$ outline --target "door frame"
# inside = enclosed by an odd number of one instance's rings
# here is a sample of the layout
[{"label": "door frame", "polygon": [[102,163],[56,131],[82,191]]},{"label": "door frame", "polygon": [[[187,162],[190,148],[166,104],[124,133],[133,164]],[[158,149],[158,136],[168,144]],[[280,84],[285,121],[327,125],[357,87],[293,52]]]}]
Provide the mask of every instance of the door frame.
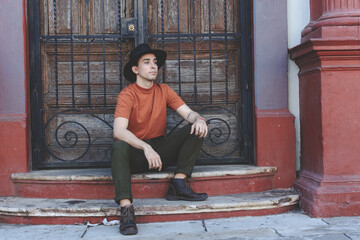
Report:
[{"label": "door frame", "polygon": [[[241,29],[241,41],[240,45],[241,51],[241,64],[240,68],[241,74],[240,79],[241,83],[241,116],[240,123],[242,127],[242,136],[244,143],[244,158],[247,159],[249,164],[254,164],[254,132],[253,81],[253,60],[252,23],[253,19],[252,12],[252,0],[239,0],[240,4],[240,22],[243,23]],[[42,106],[41,56],[40,41],[40,0],[29,0],[28,3],[30,56],[30,97],[31,123],[32,163],[33,170],[43,168],[41,161],[44,152],[42,135],[44,127],[41,110]],[[138,38],[134,38],[137,44],[142,40],[146,43],[149,36],[147,32],[147,20],[144,14],[147,10],[146,4],[146,0],[134,0],[134,8],[137,8],[136,14],[139,19],[137,27],[137,31],[141,32]]]}]

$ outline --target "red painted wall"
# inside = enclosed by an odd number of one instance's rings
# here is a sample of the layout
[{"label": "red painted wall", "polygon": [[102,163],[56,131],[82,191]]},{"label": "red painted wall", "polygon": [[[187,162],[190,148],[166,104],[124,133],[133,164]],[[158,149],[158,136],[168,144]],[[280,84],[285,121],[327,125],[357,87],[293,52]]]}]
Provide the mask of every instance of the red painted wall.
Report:
[{"label": "red painted wall", "polygon": [[296,178],[296,163],[295,130],[294,123],[295,117],[286,109],[262,110],[256,109],[256,166],[274,166],[278,168],[274,179],[274,188],[291,188]]},{"label": "red painted wall", "polygon": [[0,10],[0,41],[1,45],[0,50],[0,196],[9,196],[14,195],[14,187],[10,179],[10,174],[16,172],[26,172],[28,169],[28,156],[30,144],[29,137],[28,91],[28,50],[27,27],[27,0],[2,0]]}]

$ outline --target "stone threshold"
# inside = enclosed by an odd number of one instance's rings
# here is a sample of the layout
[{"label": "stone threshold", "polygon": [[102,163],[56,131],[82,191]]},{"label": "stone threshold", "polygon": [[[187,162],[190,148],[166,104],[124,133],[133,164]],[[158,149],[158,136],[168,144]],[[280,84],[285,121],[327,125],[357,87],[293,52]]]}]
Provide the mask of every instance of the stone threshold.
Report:
[{"label": "stone threshold", "polygon": [[[299,194],[295,191],[291,189],[277,189],[268,191],[253,193],[246,193],[208,197],[208,200],[200,202],[174,201],[168,201],[164,199],[157,198],[147,199],[134,199],[134,204],[137,216],[173,215],[182,214],[195,214],[220,212],[243,211],[262,210],[279,208],[293,206],[297,206],[299,199]],[[34,198],[4,197],[0,197],[0,217],[26,217],[24,218],[39,217],[51,218],[58,217],[75,217],[79,218],[94,217],[118,217],[120,214],[119,207],[113,200],[97,199],[56,199]]]},{"label": "stone threshold", "polygon": [[[111,168],[92,168],[90,169],[69,169],[47,170],[40,170],[27,173],[15,173],[10,176],[13,181],[112,181],[111,172]],[[193,171],[192,178],[214,177],[233,176],[241,176],[263,174],[273,174],[277,171],[277,167],[259,167],[247,165],[209,165],[207,166],[195,166]],[[174,168],[169,168],[165,171],[161,172],[150,172],[139,174],[132,174],[132,180],[169,179],[173,177],[173,172]]]}]

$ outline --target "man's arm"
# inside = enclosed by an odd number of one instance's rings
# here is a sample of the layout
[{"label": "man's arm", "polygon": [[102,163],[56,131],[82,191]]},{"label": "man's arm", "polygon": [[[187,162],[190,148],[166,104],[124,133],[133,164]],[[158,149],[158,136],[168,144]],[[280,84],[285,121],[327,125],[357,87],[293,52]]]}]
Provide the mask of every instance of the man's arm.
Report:
[{"label": "man's arm", "polygon": [[200,114],[192,110],[185,104],[181,106],[175,111],[181,116],[181,117],[187,121],[192,124],[191,130],[190,134],[195,133],[195,135],[199,137],[200,138],[206,137],[208,133],[208,129],[205,118],[202,118]]},{"label": "man's arm", "polygon": [[124,141],[130,145],[136,148],[143,150],[146,158],[147,158],[149,165],[149,169],[159,169],[160,172],[162,167],[162,162],[157,152],[148,144],[135,136],[132,132],[127,129],[129,121],[128,119],[120,117],[116,117],[118,118],[115,118],[114,123],[113,134],[116,139]]}]

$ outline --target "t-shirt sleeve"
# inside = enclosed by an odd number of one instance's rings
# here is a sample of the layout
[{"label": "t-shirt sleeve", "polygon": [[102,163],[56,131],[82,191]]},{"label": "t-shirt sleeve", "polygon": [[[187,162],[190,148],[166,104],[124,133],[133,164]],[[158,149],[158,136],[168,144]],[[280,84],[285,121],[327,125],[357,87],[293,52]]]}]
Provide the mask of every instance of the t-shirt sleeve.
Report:
[{"label": "t-shirt sleeve", "polygon": [[122,117],[128,119],[129,119],[131,114],[133,103],[133,96],[124,89],[125,90],[121,91],[117,97],[117,103],[114,116],[114,119],[118,117]]},{"label": "t-shirt sleeve", "polygon": [[171,108],[174,112],[175,111],[181,106],[185,104],[185,102],[178,96],[176,92],[167,85],[165,84],[167,92],[167,106]]}]

